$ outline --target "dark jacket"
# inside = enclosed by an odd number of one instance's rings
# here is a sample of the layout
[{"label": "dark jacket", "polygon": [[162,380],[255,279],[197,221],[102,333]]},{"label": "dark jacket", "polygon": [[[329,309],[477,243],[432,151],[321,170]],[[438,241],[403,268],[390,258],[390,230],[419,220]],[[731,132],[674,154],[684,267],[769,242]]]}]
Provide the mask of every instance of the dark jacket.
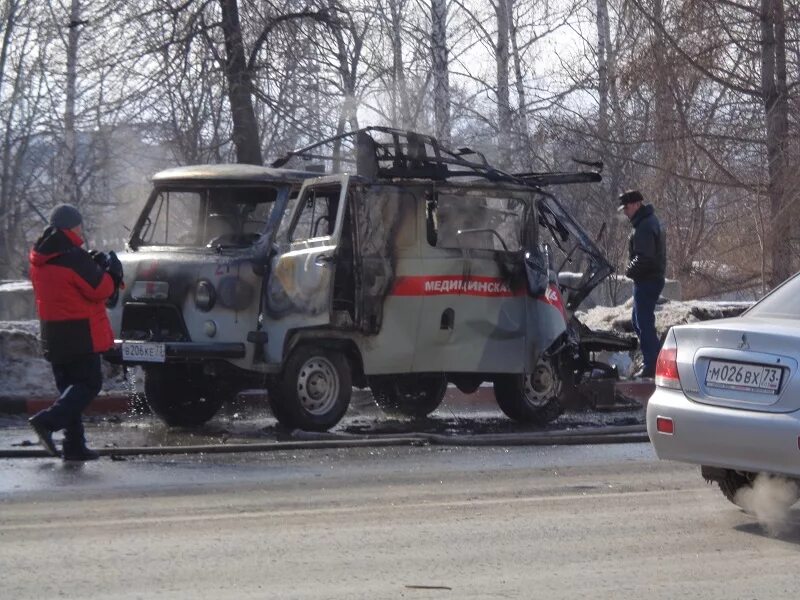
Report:
[{"label": "dark jacket", "polygon": [[666,263],[666,234],[662,228],[652,205],[644,205],[632,216],[631,223],[634,228],[629,237],[629,262],[625,274],[635,282],[644,281],[656,281],[665,279]]},{"label": "dark jacket", "polygon": [[107,351],[113,344],[113,335],[105,308],[105,300],[115,292],[114,283],[110,275],[96,264],[88,252],[81,248],[83,241],[71,231],[48,227],[37,241],[30,254],[30,275],[34,290],[41,327],[42,348],[47,359],[55,363],[64,363],[80,356]]}]

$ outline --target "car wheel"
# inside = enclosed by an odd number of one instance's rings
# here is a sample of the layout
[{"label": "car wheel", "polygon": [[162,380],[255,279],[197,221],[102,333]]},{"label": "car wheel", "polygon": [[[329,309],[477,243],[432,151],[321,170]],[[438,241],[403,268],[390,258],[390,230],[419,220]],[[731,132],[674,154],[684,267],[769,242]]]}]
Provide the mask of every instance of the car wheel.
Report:
[{"label": "car wheel", "polygon": [[369,382],[375,401],[382,410],[387,413],[419,418],[424,417],[436,410],[441,403],[447,390],[447,379],[443,373],[393,375],[370,377]]},{"label": "car wheel", "polygon": [[502,375],[495,377],[493,386],[495,397],[499,407],[509,418],[520,423],[540,425],[546,424],[556,419],[563,411],[560,395],[562,390],[562,381],[557,367],[554,361],[542,358],[532,373],[517,375]]},{"label": "car wheel", "polygon": [[190,370],[184,367],[164,366],[160,367],[150,367],[145,370],[144,392],[150,409],[169,426],[197,427],[209,420],[217,413],[225,397],[217,389],[204,386],[191,376]]},{"label": "car wheel", "polygon": [[273,388],[269,396],[274,415],[280,423],[288,427],[316,431],[325,431],[337,424],[345,414],[349,405],[352,393],[352,377],[349,363],[343,355],[327,349],[311,346],[301,346],[294,350],[287,362],[280,380]]},{"label": "car wheel", "polygon": [[[725,497],[732,503],[749,512],[753,508],[746,495],[741,493],[747,490],[753,490],[759,477],[757,473],[726,470],[724,478],[717,479],[718,486]],[[795,504],[800,497],[800,488],[797,482],[774,476],[760,475],[770,480],[785,483],[770,496],[769,502],[771,506],[781,506],[787,508]]]}]

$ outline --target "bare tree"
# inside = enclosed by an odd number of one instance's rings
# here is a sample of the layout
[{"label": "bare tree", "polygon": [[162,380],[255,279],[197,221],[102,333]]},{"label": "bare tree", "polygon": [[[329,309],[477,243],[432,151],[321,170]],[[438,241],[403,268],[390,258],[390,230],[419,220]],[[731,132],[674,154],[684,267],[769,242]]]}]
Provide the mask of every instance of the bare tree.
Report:
[{"label": "bare tree", "polygon": [[449,50],[447,40],[447,19],[448,13],[446,0],[431,0],[431,47],[432,63],[435,130],[435,135],[445,146],[450,144],[450,89],[448,65],[449,61],[448,56]]},{"label": "bare tree", "polygon": [[236,148],[238,163],[263,164],[260,143],[259,130],[253,106],[253,89],[250,72],[246,60],[237,0],[219,0],[222,13],[221,25],[224,35],[225,57],[225,73],[228,85],[227,90],[230,103],[233,126],[233,142]]}]

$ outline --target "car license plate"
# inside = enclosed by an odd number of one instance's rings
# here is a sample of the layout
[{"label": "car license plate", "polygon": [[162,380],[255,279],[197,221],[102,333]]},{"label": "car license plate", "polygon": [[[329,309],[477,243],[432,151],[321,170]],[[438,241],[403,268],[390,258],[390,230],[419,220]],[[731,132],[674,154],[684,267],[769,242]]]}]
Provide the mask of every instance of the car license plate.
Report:
[{"label": "car license plate", "polygon": [[779,393],[782,376],[782,368],[751,364],[710,360],[706,377],[706,386],[711,387],[771,394]]},{"label": "car license plate", "polygon": [[122,342],[122,357],[123,361],[134,362],[156,362],[161,363],[165,362],[165,344],[153,342],[140,342],[136,343]]}]

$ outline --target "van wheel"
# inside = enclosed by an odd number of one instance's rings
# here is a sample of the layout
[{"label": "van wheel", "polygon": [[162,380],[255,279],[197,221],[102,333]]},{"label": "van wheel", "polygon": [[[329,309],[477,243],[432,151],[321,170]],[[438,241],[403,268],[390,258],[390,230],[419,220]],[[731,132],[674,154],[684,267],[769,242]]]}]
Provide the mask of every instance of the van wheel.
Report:
[{"label": "van wheel", "polygon": [[447,387],[447,379],[443,373],[427,373],[423,374],[392,375],[369,377],[370,387],[376,402],[383,411],[389,414],[398,414],[418,418],[424,417],[436,410],[443,400]]},{"label": "van wheel", "polygon": [[214,388],[210,389],[192,376],[188,368],[179,366],[146,367],[144,389],[147,402],[151,410],[169,426],[195,427],[207,422],[217,413],[224,399],[224,395]]},{"label": "van wheel", "polygon": [[511,375],[499,375],[494,380],[493,387],[496,400],[501,410],[512,420],[525,424],[544,425],[556,419],[563,411],[560,395],[562,390],[562,381],[556,365],[551,359],[541,359],[531,374]]},{"label": "van wheel", "polygon": [[291,428],[298,428],[313,431],[325,431],[337,424],[347,411],[352,393],[352,378],[350,364],[343,355],[326,349],[312,346],[301,346],[294,350],[287,362],[280,380],[271,388],[270,401],[274,415],[281,424]]}]

